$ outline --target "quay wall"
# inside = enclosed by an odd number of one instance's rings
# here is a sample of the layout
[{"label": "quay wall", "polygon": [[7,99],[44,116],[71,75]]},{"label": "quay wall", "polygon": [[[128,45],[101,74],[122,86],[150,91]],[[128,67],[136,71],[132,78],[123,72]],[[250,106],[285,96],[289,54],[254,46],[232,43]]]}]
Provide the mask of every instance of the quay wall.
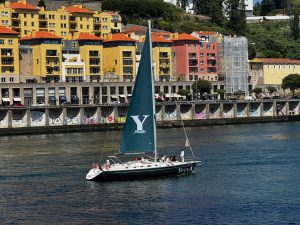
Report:
[{"label": "quay wall", "polygon": [[[0,135],[26,134],[41,133],[71,132],[80,131],[105,130],[109,129],[121,129],[125,121],[128,105],[125,104],[105,105],[89,105],[67,106],[47,106],[25,107],[0,107]],[[243,101],[205,102],[201,101],[195,102],[182,102],[175,104],[174,102],[160,103],[156,105],[156,112],[157,126],[161,128],[180,127],[182,119],[186,126],[200,126],[228,124],[281,121],[300,120],[300,101],[296,99],[294,100],[286,100],[274,101],[270,100],[264,101]]]}]

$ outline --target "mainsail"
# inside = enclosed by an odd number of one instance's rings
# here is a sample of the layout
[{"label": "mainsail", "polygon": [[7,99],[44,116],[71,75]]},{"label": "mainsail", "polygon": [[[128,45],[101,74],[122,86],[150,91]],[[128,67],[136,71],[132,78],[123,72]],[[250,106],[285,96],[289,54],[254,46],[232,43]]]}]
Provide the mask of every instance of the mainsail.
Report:
[{"label": "mainsail", "polygon": [[120,145],[120,152],[123,153],[152,152],[155,151],[156,146],[155,133],[155,114],[154,99],[152,65],[152,53],[151,55],[152,48],[150,27],[149,27],[145,40],[140,63],[134,86],[133,92],[124,127]]}]

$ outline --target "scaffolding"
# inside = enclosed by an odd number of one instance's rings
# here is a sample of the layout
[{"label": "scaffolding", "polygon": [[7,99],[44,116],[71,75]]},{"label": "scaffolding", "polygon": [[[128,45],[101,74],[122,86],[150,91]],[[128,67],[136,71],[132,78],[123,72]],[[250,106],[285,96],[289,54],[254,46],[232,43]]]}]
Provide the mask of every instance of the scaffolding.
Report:
[{"label": "scaffolding", "polygon": [[248,51],[248,40],[244,37],[234,37],[224,36],[222,39],[220,49],[219,47],[220,67],[220,76],[223,76],[225,81],[225,90],[226,94],[233,94],[238,91],[242,91],[247,96],[249,95],[248,78],[249,74]]}]

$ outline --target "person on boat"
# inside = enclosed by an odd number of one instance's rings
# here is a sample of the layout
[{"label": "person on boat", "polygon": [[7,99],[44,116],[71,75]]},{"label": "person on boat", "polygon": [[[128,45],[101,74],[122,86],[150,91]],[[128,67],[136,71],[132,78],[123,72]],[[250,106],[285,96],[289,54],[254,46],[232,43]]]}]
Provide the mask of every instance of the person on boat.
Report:
[{"label": "person on boat", "polygon": [[106,163],[106,170],[109,170],[110,168],[110,162],[109,158],[107,158]]},{"label": "person on boat", "polygon": [[180,156],[183,163],[184,161],[184,151],[185,150],[181,149]]},{"label": "person on boat", "polygon": [[163,162],[166,160],[166,156],[164,154],[161,159],[162,163]]}]

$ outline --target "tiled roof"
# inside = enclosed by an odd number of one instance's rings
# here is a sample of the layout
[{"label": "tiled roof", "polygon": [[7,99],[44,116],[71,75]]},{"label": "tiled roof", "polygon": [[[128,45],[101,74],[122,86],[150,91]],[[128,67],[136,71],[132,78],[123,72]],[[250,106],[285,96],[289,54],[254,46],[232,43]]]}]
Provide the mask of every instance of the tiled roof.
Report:
[{"label": "tiled roof", "polygon": [[145,32],[146,30],[147,29],[139,26],[131,26],[129,27],[128,27],[124,30],[127,32],[138,32],[136,31],[141,32]]},{"label": "tiled roof", "polygon": [[99,37],[89,33],[85,33],[81,32],[79,35],[78,40],[94,40],[96,41],[103,40],[103,39]]},{"label": "tiled roof", "polygon": [[129,37],[125,35],[120,33],[115,33],[117,34],[112,34],[111,39],[106,39],[105,42],[109,42],[120,41],[135,42],[135,40],[131,38],[129,38]]},{"label": "tiled roof", "polygon": [[300,64],[300,60],[292,60],[285,58],[256,58],[250,61],[253,62],[260,62],[264,64]]},{"label": "tiled roof", "polygon": [[26,40],[41,39],[62,39],[61,37],[49,32],[45,31],[37,31],[32,33],[28,36],[23,37],[19,40],[22,41]]},{"label": "tiled roof", "polygon": [[161,37],[162,36],[158,36],[154,34],[151,35],[152,42],[168,43],[169,43],[173,42],[171,41],[166,39]]},{"label": "tiled roof", "polygon": [[20,9],[35,10],[39,10],[41,9],[37,7],[29,4],[25,4],[21,2],[12,2],[14,3],[10,3],[9,7],[12,9]]},{"label": "tiled roof", "polygon": [[15,31],[10,28],[2,26],[0,26],[0,34],[16,35],[20,34],[19,33]]},{"label": "tiled roof", "polygon": [[72,6],[68,7],[65,7],[64,11],[72,13],[83,13],[90,14],[94,14],[94,12],[89,10],[85,8],[83,8],[76,6]]},{"label": "tiled roof", "polygon": [[180,34],[177,38],[172,39],[172,41],[199,41],[199,39],[190,35],[186,33],[184,33]]}]

